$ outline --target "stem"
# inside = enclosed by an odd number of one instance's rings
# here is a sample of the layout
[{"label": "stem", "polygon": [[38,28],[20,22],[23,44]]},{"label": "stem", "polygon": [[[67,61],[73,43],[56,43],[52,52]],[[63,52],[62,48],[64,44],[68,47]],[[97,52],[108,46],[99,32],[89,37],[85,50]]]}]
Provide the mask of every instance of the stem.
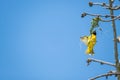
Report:
[{"label": "stem", "polygon": [[[117,72],[120,72],[120,70],[117,68],[119,68],[119,64],[118,53],[117,40],[116,42],[117,36],[116,29],[115,20],[113,20],[112,23],[113,30],[114,40],[114,54],[115,58],[116,68]],[[110,15],[114,15],[114,12],[111,8],[110,11]],[[111,4],[113,4],[111,0],[109,0],[110,7],[114,6]],[[120,80],[120,76],[118,76],[118,80]],[[113,17],[110,18],[113,19]]]},{"label": "stem", "polygon": [[97,62],[101,64],[105,64],[110,66],[114,66],[115,68],[115,64],[108,62],[96,59],[90,58],[89,59],[88,57],[87,62],[89,66],[90,62]]},{"label": "stem", "polygon": [[92,3],[91,1],[92,5],[98,5],[106,8],[107,9],[115,10],[119,10],[120,8],[120,6],[116,6],[112,7],[114,6],[109,6],[108,4],[104,3]]},{"label": "stem", "polygon": [[97,17],[97,16],[102,17],[108,18],[109,17],[116,17],[118,16],[110,15],[106,15],[94,14],[86,13],[86,15],[94,16]]},{"label": "stem", "polygon": [[120,73],[118,72],[110,72],[108,73],[99,75],[93,78],[89,79],[90,80],[95,80],[102,77],[106,77],[107,80],[108,76],[112,76],[113,75],[117,76],[120,75]]},{"label": "stem", "polygon": [[113,16],[111,20],[105,20],[101,19],[102,22],[107,22],[114,21],[120,18],[120,16],[116,16],[118,17],[113,18]]}]

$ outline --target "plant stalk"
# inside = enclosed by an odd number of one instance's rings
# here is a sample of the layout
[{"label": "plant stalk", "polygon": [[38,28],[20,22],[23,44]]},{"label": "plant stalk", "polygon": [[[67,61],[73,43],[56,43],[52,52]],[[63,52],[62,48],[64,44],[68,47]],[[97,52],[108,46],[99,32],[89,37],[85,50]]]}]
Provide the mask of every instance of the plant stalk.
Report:
[{"label": "plant stalk", "polygon": [[[115,20],[113,20],[112,23],[113,30],[114,42],[114,52],[115,60],[116,68],[117,72],[120,72],[120,68],[118,56],[118,52],[117,39],[116,27]],[[113,5],[113,4],[112,0],[109,0],[109,4],[111,8]],[[110,9],[110,15],[114,15],[114,10]],[[120,76],[117,76],[117,80],[120,80]],[[111,17],[112,20],[114,17]]]}]

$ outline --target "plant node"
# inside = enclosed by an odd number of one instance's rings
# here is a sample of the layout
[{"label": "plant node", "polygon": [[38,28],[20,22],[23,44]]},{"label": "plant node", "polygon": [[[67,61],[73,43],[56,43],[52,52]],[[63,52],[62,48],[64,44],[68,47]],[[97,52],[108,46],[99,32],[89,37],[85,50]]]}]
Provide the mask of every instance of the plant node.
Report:
[{"label": "plant node", "polygon": [[93,2],[89,2],[89,6],[92,7],[93,6]]},{"label": "plant node", "polygon": [[87,14],[85,12],[81,14],[81,17],[84,18]]}]

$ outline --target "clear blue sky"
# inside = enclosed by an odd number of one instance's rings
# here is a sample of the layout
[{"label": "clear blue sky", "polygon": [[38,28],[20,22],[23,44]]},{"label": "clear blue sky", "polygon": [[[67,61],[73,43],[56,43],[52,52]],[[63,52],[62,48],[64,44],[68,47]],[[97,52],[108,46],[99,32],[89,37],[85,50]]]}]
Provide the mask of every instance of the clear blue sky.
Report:
[{"label": "clear blue sky", "polygon": [[[114,68],[113,67],[105,66],[101,66],[101,65],[97,63],[93,63],[89,66],[86,66],[86,59],[90,57],[104,60],[109,61],[114,63],[113,44],[113,37],[111,23],[100,23],[100,27],[101,27],[103,31],[97,31],[97,43],[95,47],[95,55],[93,56],[89,56],[85,54],[85,52],[86,46],[81,42],[80,41],[80,36],[88,35],[89,34],[90,20],[94,17],[89,17],[81,18],[80,15],[83,12],[95,13],[99,13],[104,14],[109,13],[109,10],[108,12],[104,9],[100,7],[94,7],[90,8],[88,5],[89,0],[34,0],[1,0],[0,3],[0,59],[0,80],[86,80],[91,77],[93,77],[100,74],[108,72],[110,70],[114,70]],[[117,30],[120,31],[120,29],[119,25],[120,25],[119,21],[117,21]],[[111,76],[111,80],[115,80],[115,78]],[[97,1],[102,2],[102,1],[106,2],[103,0],[97,0]],[[116,12],[116,15],[120,14],[120,12]],[[118,5],[120,2],[117,2]],[[117,33],[120,35],[120,32]]]}]

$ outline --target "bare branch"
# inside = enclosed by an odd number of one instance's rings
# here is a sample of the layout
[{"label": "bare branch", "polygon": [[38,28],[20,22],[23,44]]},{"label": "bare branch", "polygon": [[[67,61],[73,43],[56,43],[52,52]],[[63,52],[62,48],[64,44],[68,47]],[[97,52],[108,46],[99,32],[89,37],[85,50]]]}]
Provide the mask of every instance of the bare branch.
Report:
[{"label": "bare branch", "polygon": [[120,8],[120,6],[116,6],[112,7],[105,3],[97,3],[89,2],[89,6],[92,7],[94,5],[98,5],[106,8],[107,9],[115,10],[119,10]]},{"label": "bare branch", "polygon": [[106,8],[110,8],[108,7],[110,6],[105,3],[93,3],[93,5],[98,5]]},{"label": "bare branch", "polygon": [[115,6],[117,7],[112,8],[112,10],[116,10],[120,9],[120,6]]},{"label": "bare branch", "polygon": [[110,22],[114,20],[120,19],[120,14],[119,16],[109,15],[105,15],[95,14],[85,13],[85,12],[81,14],[81,16],[82,18],[86,16],[87,15],[98,17],[106,17],[104,18],[112,17],[112,19],[108,20],[101,19],[102,22]]},{"label": "bare branch", "polygon": [[105,74],[102,74],[88,80],[95,80],[99,78],[104,77],[108,78],[108,76],[116,75],[114,76],[120,75],[120,72],[111,71]]},{"label": "bare branch", "polygon": [[87,15],[94,16],[98,17],[96,16],[108,18],[109,17],[117,17],[113,15],[104,15],[96,14],[84,13]]},{"label": "bare branch", "polygon": [[105,20],[101,19],[102,22],[108,22],[113,21],[119,19],[120,19],[120,16],[118,16],[109,20]]},{"label": "bare branch", "polygon": [[[115,40],[114,43],[114,52],[115,60],[116,68],[117,72],[120,72],[120,68],[119,57],[118,48],[116,38],[117,40],[117,34],[116,27],[115,20],[113,20],[112,23],[113,32],[114,40]],[[112,1],[110,0],[109,1],[110,7],[114,6],[113,5]],[[110,9],[110,15],[114,15],[114,11]],[[120,75],[116,78],[119,80],[120,80]],[[112,17],[111,17],[111,19],[115,19]]]},{"label": "bare branch", "polygon": [[92,62],[97,62],[101,64],[106,64],[107,65],[114,66],[115,68],[115,64],[108,62],[104,61],[91,58],[88,58],[87,60],[88,66],[90,63],[90,62],[94,61]]}]

